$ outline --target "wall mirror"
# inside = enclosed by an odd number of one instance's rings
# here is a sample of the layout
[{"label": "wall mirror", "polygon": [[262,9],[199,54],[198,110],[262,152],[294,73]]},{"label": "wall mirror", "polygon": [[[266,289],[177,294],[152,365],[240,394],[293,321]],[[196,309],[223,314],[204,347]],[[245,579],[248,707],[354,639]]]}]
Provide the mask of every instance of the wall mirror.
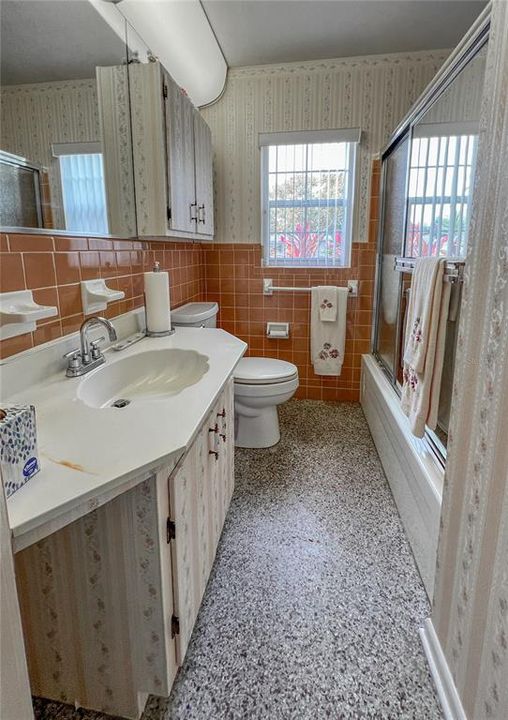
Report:
[{"label": "wall mirror", "polygon": [[[486,42],[484,37],[467,53],[436,94],[409,120],[383,153],[382,190],[382,210],[379,234],[377,296],[373,343],[375,355],[385,371],[396,393],[402,385],[402,360],[407,302],[410,291],[411,274],[395,269],[395,257],[411,258],[437,256],[462,261],[466,255],[479,127],[480,112],[485,70]],[[443,459],[446,455],[458,322],[460,315],[461,283],[453,283],[451,289],[447,327],[445,357],[439,405],[439,420],[435,431],[428,430],[427,435],[432,445]]]},{"label": "wall mirror", "polygon": [[[125,33],[125,22],[119,17],[114,30],[89,0],[62,1],[56,0],[3,0],[2,6],[1,51],[0,226],[99,235],[132,236],[136,234],[136,226]],[[117,13],[114,6],[106,6]]]}]

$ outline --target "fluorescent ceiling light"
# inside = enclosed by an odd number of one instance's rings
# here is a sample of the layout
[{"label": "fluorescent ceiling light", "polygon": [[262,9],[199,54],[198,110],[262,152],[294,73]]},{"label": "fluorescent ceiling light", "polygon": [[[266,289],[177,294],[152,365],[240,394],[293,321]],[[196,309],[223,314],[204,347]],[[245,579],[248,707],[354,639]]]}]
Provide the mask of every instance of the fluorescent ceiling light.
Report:
[{"label": "fluorescent ceiling light", "polygon": [[197,107],[211,103],[219,97],[224,87],[227,71],[227,64],[199,0],[122,0],[116,6],[133,27],[153,53],[167,69],[177,84],[183,88]]}]

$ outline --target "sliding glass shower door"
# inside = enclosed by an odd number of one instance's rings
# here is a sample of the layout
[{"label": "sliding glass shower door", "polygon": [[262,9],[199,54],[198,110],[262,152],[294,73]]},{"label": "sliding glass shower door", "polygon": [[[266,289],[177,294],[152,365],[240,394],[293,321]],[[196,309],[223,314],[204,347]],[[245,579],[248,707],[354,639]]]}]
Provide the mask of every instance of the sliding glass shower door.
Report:
[{"label": "sliding glass shower door", "polygon": [[[400,394],[402,382],[402,361],[407,302],[411,291],[411,273],[403,271],[404,263],[399,263],[399,269],[395,270],[395,259],[435,256],[463,262],[466,256],[485,64],[486,43],[483,39],[460,68],[428,104],[417,111],[398,132],[382,156],[382,204],[378,248],[376,302],[373,338],[373,352],[396,392]],[[438,424],[434,431],[428,429],[427,437],[440,456],[445,457],[450,413],[458,323],[460,315],[461,285],[457,283],[452,286],[447,325],[445,355],[441,388]]]},{"label": "sliding glass shower door", "polygon": [[401,289],[401,276],[394,268],[396,257],[401,255],[403,246],[406,209],[406,192],[409,146],[409,132],[390,151],[383,162],[382,191],[383,204],[382,209],[381,232],[382,242],[378,252],[377,285],[377,321],[374,344],[378,358],[391,379],[397,377],[397,354],[398,338],[400,333],[399,312]]}]

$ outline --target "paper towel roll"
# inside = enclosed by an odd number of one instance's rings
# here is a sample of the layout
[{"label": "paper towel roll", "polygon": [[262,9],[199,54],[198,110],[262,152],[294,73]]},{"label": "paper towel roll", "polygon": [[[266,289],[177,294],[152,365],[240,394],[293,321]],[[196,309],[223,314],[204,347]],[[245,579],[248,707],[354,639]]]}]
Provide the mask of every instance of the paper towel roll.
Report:
[{"label": "paper towel roll", "polygon": [[170,310],[169,283],[169,278],[168,273],[155,270],[156,271],[144,273],[144,284],[146,315],[147,332],[162,333],[167,332],[171,329]]}]

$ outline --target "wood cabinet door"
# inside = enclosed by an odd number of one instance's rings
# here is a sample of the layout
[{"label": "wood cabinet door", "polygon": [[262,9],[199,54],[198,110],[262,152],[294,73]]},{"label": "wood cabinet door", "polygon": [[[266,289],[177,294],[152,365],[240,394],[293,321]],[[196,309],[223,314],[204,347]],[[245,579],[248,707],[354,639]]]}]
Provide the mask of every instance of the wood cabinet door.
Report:
[{"label": "wood cabinet door", "polygon": [[177,669],[174,641],[171,636],[171,620],[173,613],[172,571],[166,534],[168,503],[167,479],[172,467],[168,467],[70,524],[16,554],[16,570],[33,694],[79,705],[115,716],[139,717],[139,698],[145,694],[168,695]]},{"label": "wood cabinet door", "polygon": [[[166,150],[165,101],[163,94],[164,80],[160,63],[134,64],[129,65],[129,96],[127,100],[130,104],[132,143],[132,160],[134,176],[135,198],[135,211],[137,222],[137,235],[143,236],[147,235],[162,236],[166,235],[168,228],[167,208],[168,202]],[[130,147],[126,143],[121,147],[122,176],[118,176],[118,184],[122,186],[128,185],[127,168],[130,161]],[[118,112],[117,123],[122,126],[129,125],[125,121],[125,116]],[[103,78],[108,76],[103,73],[109,68],[97,68]],[[108,185],[108,198],[110,193]]]},{"label": "wood cabinet door", "polygon": [[220,505],[220,531],[221,533],[229,506],[234,486],[234,424],[233,391],[233,382],[230,380],[221,396],[217,414],[219,425],[220,448],[218,474]]},{"label": "wood cabinet door", "polygon": [[214,229],[213,184],[213,159],[211,131],[198,110],[194,110],[194,140],[195,162],[195,175],[197,210],[197,234],[213,237]]},{"label": "wood cabinet door", "polygon": [[165,72],[164,77],[165,113],[168,171],[169,213],[169,229],[181,232],[196,233],[197,209],[195,189],[194,150],[194,131],[193,106],[180,87]]},{"label": "wood cabinet door", "polygon": [[177,636],[177,662],[182,665],[212,566],[233,490],[233,453],[234,449],[233,398],[233,384],[230,380],[225,390],[218,399],[188,452],[169,479],[170,515],[174,537],[170,544],[173,571],[174,613],[178,619],[179,629]]},{"label": "wood cabinet door", "polygon": [[200,604],[200,566],[198,540],[198,498],[196,445],[193,445],[180,465],[170,479],[170,495],[171,519],[174,524],[174,540],[171,545],[173,572],[174,604],[174,614],[178,618],[177,649],[177,658],[179,665],[183,662]]},{"label": "wood cabinet door", "polygon": [[196,464],[197,470],[196,474],[197,488],[196,498],[197,502],[197,532],[198,564],[198,587],[199,601],[201,602],[209,577],[213,561],[213,556],[211,544],[210,519],[210,514],[209,510],[211,499],[210,474],[209,470],[210,460],[209,453],[213,443],[213,429],[207,419],[196,440]]},{"label": "wood cabinet door", "polygon": [[223,521],[223,507],[221,478],[222,474],[222,468],[223,448],[221,447],[222,441],[220,437],[221,427],[221,420],[220,415],[222,408],[222,395],[215,405],[209,419],[210,427],[214,428],[215,432],[210,433],[210,444],[208,470],[208,479],[210,498],[209,505],[210,541],[211,561],[215,558],[216,551],[222,529]]},{"label": "wood cabinet door", "polygon": [[234,382],[232,378],[228,382],[224,394],[224,406],[226,413],[224,420],[225,449],[224,470],[224,481],[225,514],[226,514],[230,504],[234,489]]}]

